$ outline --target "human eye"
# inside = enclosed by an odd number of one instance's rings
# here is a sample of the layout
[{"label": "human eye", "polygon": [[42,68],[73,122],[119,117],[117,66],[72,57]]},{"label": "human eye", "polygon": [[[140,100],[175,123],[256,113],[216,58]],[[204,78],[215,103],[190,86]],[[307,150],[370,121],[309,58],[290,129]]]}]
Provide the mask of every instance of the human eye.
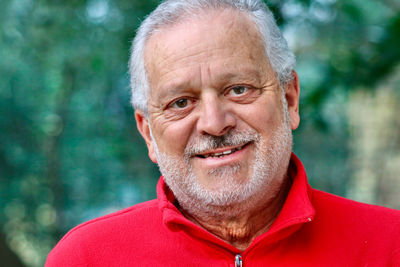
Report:
[{"label": "human eye", "polygon": [[179,99],[173,102],[171,106],[175,108],[181,109],[187,107],[190,101],[191,100],[189,100],[185,98],[181,99]]},{"label": "human eye", "polygon": [[229,87],[227,94],[231,95],[232,96],[239,96],[245,94],[249,91],[249,88],[247,86],[241,85],[236,85],[238,86],[234,86],[230,88]]},{"label": "human eye", "polygon": [[189,108],[194,102],[192,99],[188,98],[180,98],[175,100],[174,100],[167,105],[167,109],[182,110]]},{"label": "human eye", "polygon": [[170,120],[178,120],[183,118],[187,116],[192,111],[195,106],[196,101],[194,98],[186,97],[181,97],[175,99],[171,101],[163,108],[163,112],[164,116]]},{"label": "human eye", "polygon": [[232,86],[231,86],[226,89],[224,94],[226,98],[237,103],[243,104],[247,104],[251,103],[256,100],[259,96],[261,92],[262,91],[258,88],[248,85],[234,85]]}]

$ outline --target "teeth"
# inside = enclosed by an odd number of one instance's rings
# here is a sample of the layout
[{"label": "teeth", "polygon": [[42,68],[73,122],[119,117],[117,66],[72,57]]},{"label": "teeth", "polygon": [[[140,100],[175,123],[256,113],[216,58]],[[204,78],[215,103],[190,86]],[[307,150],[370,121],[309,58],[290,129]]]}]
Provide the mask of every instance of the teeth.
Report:
[{"label": "teeth", "polygon": [[235,148],[236,149],[228,150],[223,152],[217,153],[213,153],[204,155],[204,158],[213,157],[220,157],[231,154],[243,148],[243,146],[242,146]]},{"label": "teeth", "polygon": [[225,155],[229,154],[233,152],[232,150],[229,150],[222,153]]}]

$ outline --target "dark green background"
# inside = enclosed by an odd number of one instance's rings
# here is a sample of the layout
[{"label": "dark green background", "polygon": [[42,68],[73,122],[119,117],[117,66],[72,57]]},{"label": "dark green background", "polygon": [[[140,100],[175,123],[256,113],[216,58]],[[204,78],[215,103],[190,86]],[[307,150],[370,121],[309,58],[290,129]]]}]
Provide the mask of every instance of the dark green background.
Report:
[{"label": "dark green background", "polygon": [[[42,266],[47,254],[61,236],[78,223],[155,197],[155,187],[159,174],[156,166],[148,159],[145,145],[137,132],[132,109],[130,105],[127,66],[131,41],[140,22],[156,5],[158,1],[120,0],[113,1],[99,0],[88,1],[74,0],[0,0],[0,172],[0,258],[4,266]],[[350,151],[348,142],[350,133],[345,112],[340,110],[341,105],[345,106],[350,93],[356,90],[371,91],[396,71],[400,58],[400,2],[395,0],[377,1],[363,0],[293,0],[289,1],[270,1],[269,3],[297,56],[302,93],[301,98],[301,126],[295,133],[295,151],[303,161],[308,171],[311,184],[318,188],[344,196],[353,169],[348,160]]]}]

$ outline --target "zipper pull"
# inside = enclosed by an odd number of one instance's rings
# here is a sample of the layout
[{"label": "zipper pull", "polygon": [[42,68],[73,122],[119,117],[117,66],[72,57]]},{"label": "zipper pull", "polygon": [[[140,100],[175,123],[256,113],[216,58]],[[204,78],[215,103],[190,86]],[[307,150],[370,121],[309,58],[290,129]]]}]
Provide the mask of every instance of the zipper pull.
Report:
[{"label": "zipper pull", "polygon": [[242,264],[242,256],[239,254],[238,253],[235,257],[235,267],[240,267],[244,266]]}]

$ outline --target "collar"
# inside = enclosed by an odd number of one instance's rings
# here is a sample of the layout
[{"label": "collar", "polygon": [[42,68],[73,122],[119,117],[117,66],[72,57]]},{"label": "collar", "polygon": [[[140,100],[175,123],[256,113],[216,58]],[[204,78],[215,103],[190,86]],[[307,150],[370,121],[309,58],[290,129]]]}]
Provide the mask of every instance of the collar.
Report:
[{"label": "collar", "polygon": [[268,231],[255,239],[253,243],[255,243],[261,239],[267,239],[273,243],[289,236],[299,229],[305,223],[313,222],[315,215],[315,210],[312,204],[312,189],[308,183],[306,173],[302,163],[294,153],[292,153],[288,171],[289,178],[292,179],[292,185],[285,202],[279,214]]},{"label": "collar", "polygon": [[[303,224],[313,221],[315,214],[315,210],[312,205],[312,190],[308,183],[304,167],[301,162],[294,153],[292,153],[288,171],[289,176],[292,180],[292,184],[285,202],[279,214],[267,232],[257,237],[248,249],[261,240],[268,240],[271,242],[275,242],[289,236],[299,229]],[[184,217],[175,205],[176,201],[173,193],[166,184],[162,175],[157,186],[157,196],[159,208],[162,214],[164,223],[170,230],[175,231],[179,229],[184,229],[197,236],[210,241],[218,243],[235,251],[235,249],[197,225],[193,223]]]}]

